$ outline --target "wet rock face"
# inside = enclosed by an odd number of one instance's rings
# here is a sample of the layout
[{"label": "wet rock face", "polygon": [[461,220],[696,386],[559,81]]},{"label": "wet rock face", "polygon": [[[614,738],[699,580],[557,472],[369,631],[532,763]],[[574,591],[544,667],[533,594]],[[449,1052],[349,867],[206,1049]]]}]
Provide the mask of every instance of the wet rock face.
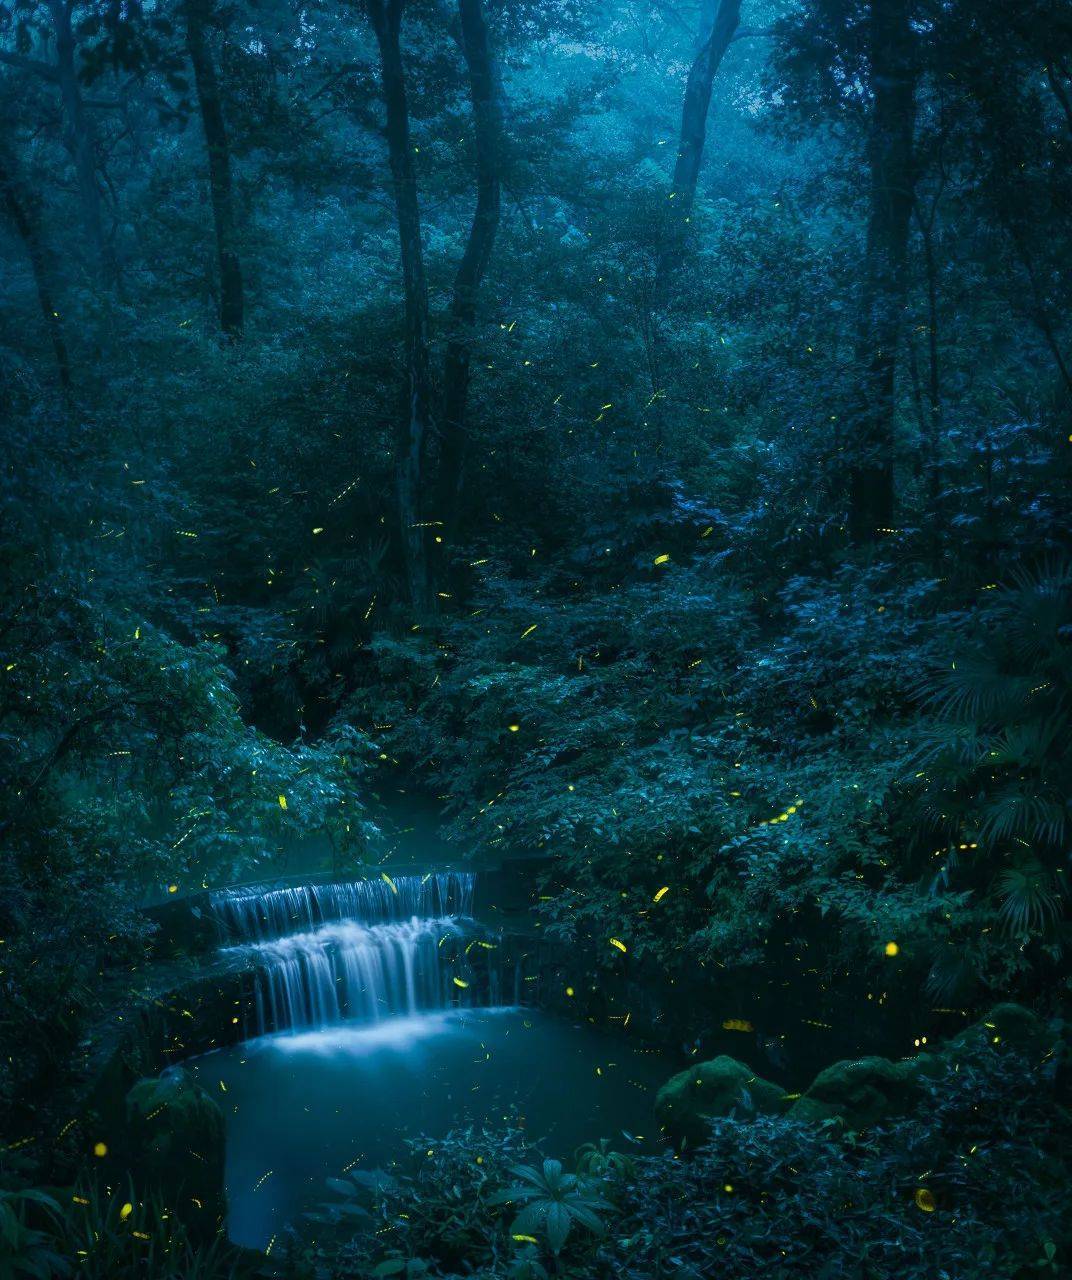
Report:
[{"label": "wet rock face", "polygon": [[672,1077],[659,1091],[655,1105],[656,1117],[673,1145],[679,1149],[698,1146],[706,1139],[708,1119],[721,1117],[749,1118],[762,1114],[779,1114],[786,1106],[784,1090],[778,1085],[759,1077],[746,1064],[724,1055],[695,1066]]},{"label": "wet rock face", "polygon": [[227,1211],[224,1185],[225,1133],[224,1116],[215,1101],[184,1072],[175,1072],[165,1077],[139,1081],[126,1097],[127,1141],[134,1183],[159,1193],[195,1236],[208,1239],[218,1234],[222,1229]]}]

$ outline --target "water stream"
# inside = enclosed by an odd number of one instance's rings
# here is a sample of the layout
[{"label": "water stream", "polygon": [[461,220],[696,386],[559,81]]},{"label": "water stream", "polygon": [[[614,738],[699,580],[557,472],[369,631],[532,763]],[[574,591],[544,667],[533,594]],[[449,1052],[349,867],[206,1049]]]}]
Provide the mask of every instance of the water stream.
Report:
[{"label": "water stream", "polygon": [[229,1233],[236,1242],[262,1248],[302,1211],[328,1198],[324,1179],[352,1168],[386,1166],[401,1155],[404,1137],[435,1137],[460,1124],[517,1125],[567,1159],[579,1142],[614,1136],[620,1149],[636,1149],[653,1140],[651,1106],[655,1088],[671,1071],[663,1057],[637,1042],[596,1032],[523,1005],[522,994],[532,990],[523,971],[524,949],[473,919],[474,876],[452,872],[292,888],[245,888],[218,892],[212,899],[223,946],[253,966],[255,1014],[248,1041],[187,1064],[226,1112]]},{"label": "water stream", "polygon": [[520,1001],[520,974],[518,966],[502,959],[502,938],[492,936],[472,919],[474,877],[471,873],[449,872],[263,890],[245,888],[215,893],[212,904],[228,950],[238,952],[254,966],[256,1021],[253,1034],[321,1029],[344,1023],[370,1023],[455,1007],[493,1006]]}]

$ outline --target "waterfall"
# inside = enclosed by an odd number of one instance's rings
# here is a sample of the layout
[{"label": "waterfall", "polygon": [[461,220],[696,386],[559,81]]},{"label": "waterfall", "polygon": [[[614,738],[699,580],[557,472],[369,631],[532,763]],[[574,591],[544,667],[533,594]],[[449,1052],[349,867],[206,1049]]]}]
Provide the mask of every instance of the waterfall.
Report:
[{"label": "waterfall", "polygon": [[[495,1006],[503,1002],[501,940],[493,939],[471,919],[475,877],[470,873],[448,873],[281,888],[244,888],[214,892],[211,905],[229,951],[238,951],[252,966],[254,1034],[318,1029],[346,1022],[371,1023],[464,1005]],[[515,966],[509,993],[512,1003],[519,1003],[520,978]]]},{"label": "waterfall", "polygon": [[423,875],[408,875],[390,879],[367,879],[283,888],[249,887],[218,891],[212,895],[212,907],[224,936],[246,941],[276,938],[298,930],[310,930],[329,921],[357,920],[367,924],[430,917],[471,917],[476,875],[453,871]]}]

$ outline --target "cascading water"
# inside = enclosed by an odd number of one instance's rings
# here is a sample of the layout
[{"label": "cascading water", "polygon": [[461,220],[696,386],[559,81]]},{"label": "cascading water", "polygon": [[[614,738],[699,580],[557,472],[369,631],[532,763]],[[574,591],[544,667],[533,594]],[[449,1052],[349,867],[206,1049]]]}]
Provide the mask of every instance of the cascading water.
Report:
[{"label": "cascading water", "polygon": [[[472,874],[446,872],[435,875],[375,876],[367,880],[287,888],[272,885],[215,892],[210,903],[223,947],[242,984],[227,1041],[186,1066],[224,1108],[227,1131],[228,1232],[235,1242],[264,1250],[294,1216],[324,1201],[324,1178],[361,1177],[354,1169],[390,1168],[400,1155],[402,1139],[424,1134],[432,1140],[454,1128],[517,1125],[562,1155],[603,1134],[623,1132],[631,1143],[643,1143],[654,1089],[673,1069],[640,1041],[605,1036],[591,1027],[556,1018],[539,1010],[540,944],[534,935],[509,926],[509,905],[491,902],[490,887],[476,907]],[[494,931],[478,920],[507,920]]]},{"label": "cascading water", "polygon": [[[491,941],[472,919],[475,877],[470,873],[450,872],[277,889],[235,889],[213,894],[212,905],[226,943],[245,952],[254,969],[255,1034],[316,1029],[347,1022],[368,1023],[463,1005],[495,1006],[504,1002],[498,941]],[[510,1002],[519,1003],[520,976],[514,971]]]},{"label": "cascading water", "polygon": [[401,876],[394,879],[370,879],[283,888],[248,887],[215,892],[211,903],[225,936],[240,941],[263,941],[302,929],[310,930],[327,921],[353,920],[368,924],[431,917],[472,917],[475,874],[452,871],[420,876]]}]

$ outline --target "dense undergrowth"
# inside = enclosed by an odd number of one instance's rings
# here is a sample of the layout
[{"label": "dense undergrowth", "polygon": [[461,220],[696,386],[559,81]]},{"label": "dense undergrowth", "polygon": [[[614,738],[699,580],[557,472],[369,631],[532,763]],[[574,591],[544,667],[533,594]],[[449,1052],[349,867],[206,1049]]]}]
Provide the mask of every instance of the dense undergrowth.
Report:
[{"label": "dense undergrowth", "polygon": [[[750,3],[716,80],[707,152],[685,232],[669,201],[682,91],[710,6],[489,4],[508,112],[500,227],[474,322],[463,497],[430,535],[435,597],[413,607],[396,504],[396,432],[406,363],[396,234],[373,37],[353,7],[209,6],[232,156],[237,251],[245,274],[245,330],[222,341],[205,147],[186,64],[185,14],[75,4],[75,56],[91,113],[106,263],[84,239],[72,139],[53,80],[34,64],[54,49],[48,6],[0,7],[2,237],[0,619],[0,1115],[3,1137],[0,1271],[94,1235],[94,1213],[119,1234],[101,1273],[208,1276],[262,1264],[181,1239],[154,1270],[134,1261],[128,1194],[60,1227],[93,1151],[69,1114],[100,1019],[139,990],[155,940],[142,903],[256,875],[302,847],[347,870],[379,858],[382,803],[418,788],[438,797],[459,854],[541,854],[540,924],[584,973],[586,994],[612,978],[679,995],[696,1046],[716,1039],[726,1010],[709,998],[713,981],[734,993],[742,1026],[767,987],[760,1037],[782,1038],[781,1009],[901,1054],[906,1028],[959,1026],[998,997],[1067,1013],[1072,765],[1072,420],[1069,405],[1069,27],[1051,4],[913,3],[912,179],[887,449],[896,515],[870,540],[851,536],[866,371],[876,85],[865,35],[877,3]],[[577,1186],[613,1207],[580,1207],[561,1252],[511,1238],[510,1165],[543,1166],[515,1137],[455,1135],[372,1198],[391,1234],[320,1259],[326,1274],[628,1275],[1060,1275],[1060,1181],[1050,1163],[1068,1118],[1029,1067],[995,1059],[938,1086],[930,1112],[852,1140],[774,1120],[720,1121],[696,1160],[589,1161]],[[437,396],[451,334],[452,283],[471,220],[473,155],[466,71],[442,6],[413,2],[404,29]],[[53,301],[42,290],[17,206],[37,225]],[[60,1207],[17,1197],[50,1186]],[[57,380],[56,320],[70,385]]]},{"label": "dense undergrowth", "polygon": [[[684,563],[650,567],[665,539],[652,538],[614,593],[568,595],[568,584],[541,584],[528,594],[501,580],[490,585],[474,620],[432,630],[428,640],[380,638],[372,644],[390,696],[375,708],[395,749],[420,762],[450,797],[456,837],[480,848],[550,850],[549,932],[571,943],[581,937],[609,963],[620,963],[607,937],[623,939],[631,955],[682,974],[698,963],[743,970],[764,963],[766,940],[786,920],[811,946],[808,963],[834,975],[887,969],[885,946],[898,942],[897,980],[920,982],[937,1003],[977,1001],[988,992],[1033,993],[1061,961],[1064,888],[1061,852],[1068,838],[1069,570],[1045,562],[1004,582],[947,584],[898,564],[854,565],[824,578],[794,574],[768,595],[734,566],[742,557],[687,549]],[[417,716],[402,700],[423,686]]]},{"label": "dense undergrowth", "polygon": [[248,1280],[275,1275],[294,1280],[367,1280],[371,1277],[485,1277],[503,1280],[624,1276],[652,1280],[669,1274],[746,1280],[760,1270],[781,1280],[848,1276],[874,1280],[925,1275],[1012,1280],[1061,1275],[1068,1255],[1067,1188],[1070,1120],[1067,1104],[1067,1062],[1059,1050],[1038,1061],[984,1044],[964,1050],[927,1076],[914,1111],[858,1132],[833,1119],[820,1125],[786,1116],[738,1116],[711,1120],[706,1143],[689,1155],[631,1155],[625,1134],[580,1148],[568,1166],[547,1157],[518,1130],[464,1130],[406,1140],[391,1167],[328,1179],[325,1205],[292,1228],[268,1258],[194,1236],[159,1199],[140,1199],[137,1190],[104,1192],[91,1183],[76,1188],[69,1206],[42,1192],[0,1191],[4,1263],[11,1275],[153,1276],[157,1280]]},{"label": "dense undergrowth", "polygon": [[[455,1131],[442,1139],[414,1139],[399,1167],[372,1177],[332,1182],[336,1195],[314,1226],[321,1243],[291,1250],[289,1275],[349,1280],[372,1275],[502,1277],[511,1280],[544,1280],[546,1276],[719,1277],[744,1280],[761,1272],[782,1279],[827,1277],[896,1278],[919,1275],[1018,1278],[1059,1274],[1065,1252],[1068,1115],[1054,1106],[1053,1071],[985,1050],[931,1081],[920,1112],[860,1134],[778,1117],[714,1120],[708,1143],[691,1158],[629,1156],[623,1140],[580,1149],[571,1169],[545,1159],[517,1132]],[[353,1240],[355,1222],[365,1229]]]}]

